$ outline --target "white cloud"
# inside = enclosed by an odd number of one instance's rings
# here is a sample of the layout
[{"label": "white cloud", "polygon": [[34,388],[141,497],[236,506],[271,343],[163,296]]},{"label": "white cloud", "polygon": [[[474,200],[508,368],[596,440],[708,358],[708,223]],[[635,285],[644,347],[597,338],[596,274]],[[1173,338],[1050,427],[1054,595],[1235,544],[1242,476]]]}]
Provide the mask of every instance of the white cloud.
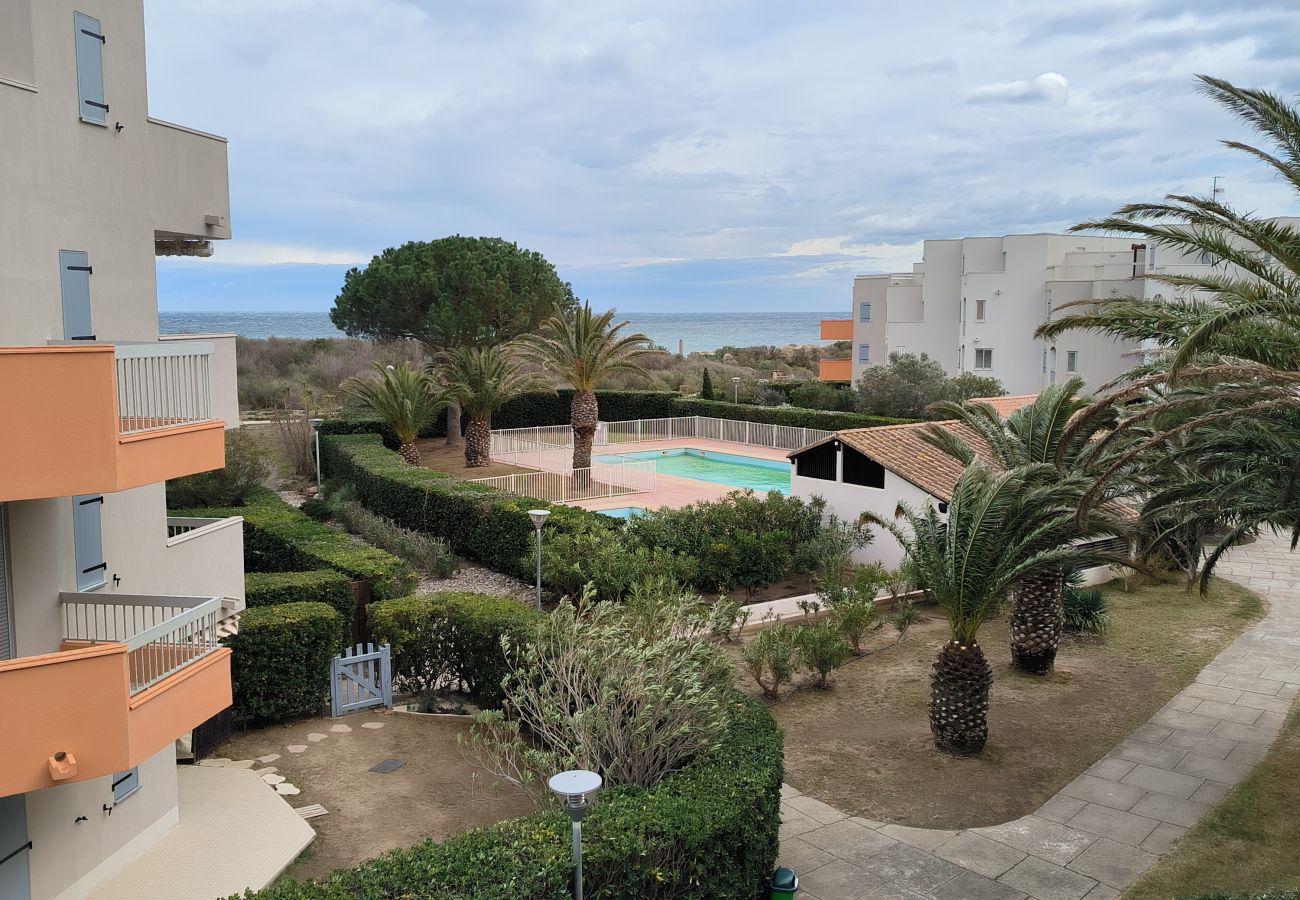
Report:
[{"label": "white cloud", "polygon": [[1034,102],[1039,101],[1055,104],[1063,104],[1069,99],[1070,85],[1065,76],[1055,72],[1044,72],[1031,81],[1021,80],[987,83],[974,87],[967,92],[968,99],[978,102],[1001,101]]}]

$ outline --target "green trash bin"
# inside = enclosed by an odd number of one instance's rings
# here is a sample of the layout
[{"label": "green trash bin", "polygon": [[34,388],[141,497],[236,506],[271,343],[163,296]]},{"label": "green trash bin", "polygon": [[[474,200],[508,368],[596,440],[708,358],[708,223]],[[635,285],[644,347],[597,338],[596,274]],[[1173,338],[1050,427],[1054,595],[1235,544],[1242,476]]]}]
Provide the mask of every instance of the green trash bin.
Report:
[{"label": "green trash bin", "polygon": [[793,900],[794,896],[799,890],[799,881],[797,875],[792,869],[785,867],[778,867],[771,878],[771,900]]}]

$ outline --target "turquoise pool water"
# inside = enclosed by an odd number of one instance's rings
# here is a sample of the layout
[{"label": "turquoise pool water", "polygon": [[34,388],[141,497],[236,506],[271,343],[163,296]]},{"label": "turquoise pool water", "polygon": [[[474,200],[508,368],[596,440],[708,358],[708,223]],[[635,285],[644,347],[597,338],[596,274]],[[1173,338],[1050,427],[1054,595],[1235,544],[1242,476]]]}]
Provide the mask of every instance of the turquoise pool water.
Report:
[{"label": "turquoise pool water", "polygon": [[620,458],[656,461],[656,473],[693,479],[738,488],[749,488],[760,494],[775,490],[788,495],[790,488],[790,466],[787,462],[761,459],[717,452],[692,449],[672,449],[660,451],[646,451],[599,457],[601,462],[612,462]]},{"label": "turquoise pool water", "polygon": [[622,507],[613,509],[597,510],[600,514],[616,518],[627,519],[644,514],[645,510],[640,507]]}]

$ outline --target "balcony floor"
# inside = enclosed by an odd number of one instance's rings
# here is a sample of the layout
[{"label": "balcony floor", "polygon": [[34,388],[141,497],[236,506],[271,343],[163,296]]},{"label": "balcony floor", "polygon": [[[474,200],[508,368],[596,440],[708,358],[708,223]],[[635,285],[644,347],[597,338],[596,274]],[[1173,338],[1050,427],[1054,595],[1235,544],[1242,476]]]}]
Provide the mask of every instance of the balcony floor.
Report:
[{"label": "balcony floor", "polygon": [[87,900],[212,900],[263,888],[272,882],[316,836],[312,827],[250,770],[185,766],[177,769],[179,796],[179,824],[134,863],[88,896]]}]

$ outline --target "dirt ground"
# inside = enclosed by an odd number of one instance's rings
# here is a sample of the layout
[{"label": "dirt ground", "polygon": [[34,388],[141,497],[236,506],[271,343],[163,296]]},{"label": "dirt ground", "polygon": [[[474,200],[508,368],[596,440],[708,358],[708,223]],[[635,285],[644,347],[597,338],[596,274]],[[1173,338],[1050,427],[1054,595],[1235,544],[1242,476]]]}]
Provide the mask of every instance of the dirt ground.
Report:
[{"label": "dirt ground", "polygon": [[[318,836],[286,874],[296,878],[318,878],[337,868],[353,866],[388,849],[412,846],[427,837],[438,841],[466,829],[533,812],[533,805],[518,791],[493,789],[491,776],[480,774],[462,758],[456,738],[468,729],[468,719],[364,712],[337,719],[311,719],[237,735],[215,755],[248,760],[278,752],[280,759],[268,763],[303,793],[286,798],[294,808],[319,803],[330,813],[310,820]],[[385,759],[402,759],[406,765],[387,775],[367,771]],[[346,723],[353,731],[343,734],[329,733],[330,725]],[[296,754],[287,752],[288,745],[306,745],[307,750]],[[311,742],[308,733],[328,734],[324,740]],[[384,724],[379,730],[360,727],[366,722]]]},{"label": "dirt ground", "polygon": [[505,464],[494,462],[485,467],[469,468],[464,465],[464,445],[448,447],[442,437],[417,441],[416,446],[421,455],[421,465],[445,473],[468,479],[476,479],[527,472],[531,470]]},{"label": "dirt ground", "polygon": [[[1219,582],[1209,600],[1186,597],[1176,586],[1148,586],[1129,593],[1107,590],[1113,628],[1105,639],[1071,639],[1061,649],[1054,674],[1045,679],[1019,675],[1010,670],[1005,620],[989,622],[979,638],[994,670],[989,716],[990,738],[983,756],[965,760],[934,751],[927,716],[930,666],[948,631],[939,610],[924,606],[926,620],[914,626],[900,645],[891,627],[876,636],[870,653],[835,673],[829,691],[801,685],[770,706],[785,735],[786,782],[847,812],[876,820],[930,828],[967,827],[1003,823],[1033,810],[1150,717],[1259,612],[1258,600],[1240,588]],[[737,682],[756,697],[760,692],[746,673]]]}]

